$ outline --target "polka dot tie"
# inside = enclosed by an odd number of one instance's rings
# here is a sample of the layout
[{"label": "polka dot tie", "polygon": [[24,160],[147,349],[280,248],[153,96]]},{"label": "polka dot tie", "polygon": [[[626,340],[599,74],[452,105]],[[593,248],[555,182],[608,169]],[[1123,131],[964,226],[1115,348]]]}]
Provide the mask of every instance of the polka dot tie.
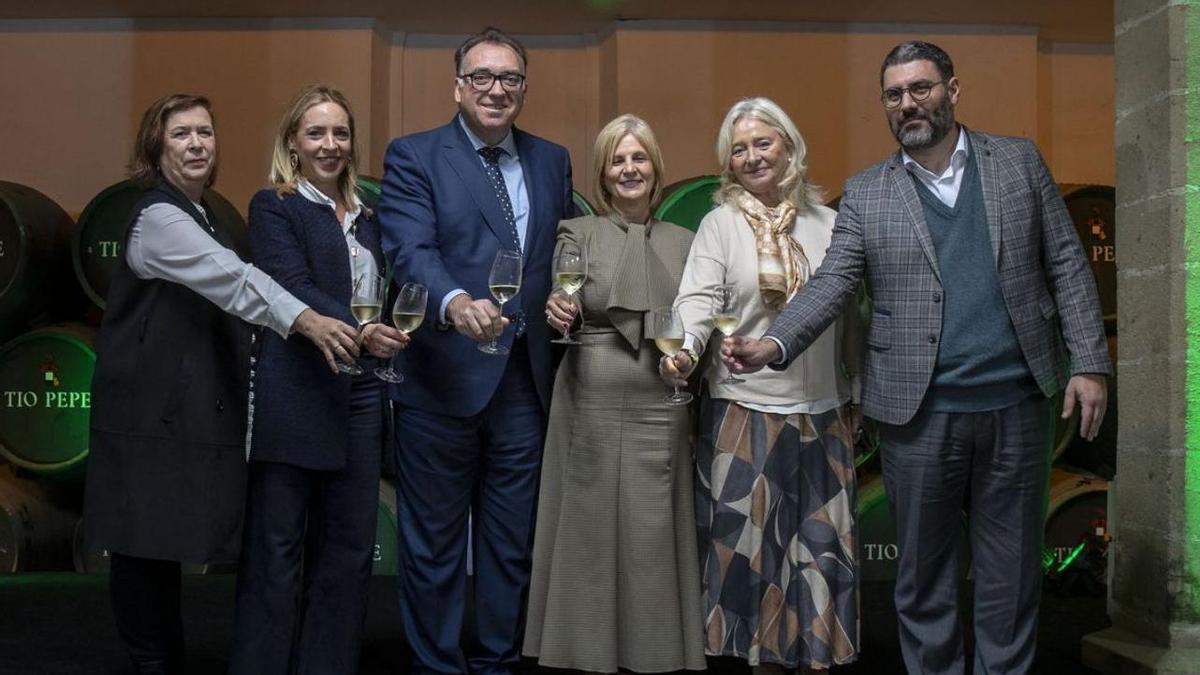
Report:
[{"label": "polka dot tie", "polygon": [[520,247],[520,239],[517,229],[512,205],[504,178],[500,170],[499,159],[504,150],[497,146],[484,146],[477,151],[485,161],[486,171],[503,210],[506,222],[509,227],[514,246]]},{"label": "polka dot tie", "polygon": [[[513,244],[520,252],[520,239],[517,229],[511,200],[499,164],[499,158],[505,151],[497,146],[485,146],[478,149],[478,152],[484,160],[486,171],[503,211],[506,222],[509,227]],[[525,326],[524,313],[519,311],[512,318],[516,328],[516,336],[521,336],[524,332]]]}]

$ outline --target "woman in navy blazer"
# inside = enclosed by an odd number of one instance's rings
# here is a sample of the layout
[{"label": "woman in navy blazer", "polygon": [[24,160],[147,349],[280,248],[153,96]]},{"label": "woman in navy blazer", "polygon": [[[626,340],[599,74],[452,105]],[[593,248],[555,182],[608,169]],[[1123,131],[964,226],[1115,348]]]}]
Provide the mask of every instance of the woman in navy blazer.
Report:
[{"label": "woman in navy blazer", "polygon": [[[356,672],[373,550],[382,441],[384,388],[367,367],[361,375],[332,374],[321,352],[295,338],[263,335],[255,370],[246,515],[238,584],[230,673],[319,673],[332,675]],[[383,264],[377,223],[355,194],[354,119],[345,96],[326,86],[305,87],[289,108],[276,134],[269,189],[258,192],[250,204],[249,229],[253,260],[289,291],[320,312],[356,324],[349,308],[355,279],[379,274]],[[407,337],[389,326],[372,322],[359,333],[361,347],[375,357],[388,359],[407,344]]]}]

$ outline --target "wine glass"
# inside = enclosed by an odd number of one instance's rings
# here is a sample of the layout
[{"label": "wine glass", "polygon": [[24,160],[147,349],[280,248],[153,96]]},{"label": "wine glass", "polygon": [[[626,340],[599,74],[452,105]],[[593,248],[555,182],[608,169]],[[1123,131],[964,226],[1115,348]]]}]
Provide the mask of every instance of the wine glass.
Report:
[{"label": "wine glass", "polygon": [[[556,257],[555,274],[555,283],[567,296],[572,303],[579,311],[582,329],[582,307],[575,296],[582,286],[586,278],[587,262],[582,248],[576,244],[569,242],[563,242],[560,247]],[[551,341],[558,344],[577,345],[582,343],[570,336],[570,325],[562,336]]]},{"label": "wine glass", "polygon": [[[720,284],[715,287],[712,302],[712,318],[714,326],[727,337],[732,337],[740,322],[740,315],[737,303],[737,289],[735,284]],[[745,380],[737,377],[730,371],[726,378],[715,382],[719,384],[735,384],[745,382]]]},{"label": "wine glass", "polygon": [[[385,290],[382,277],[375,274],[364,274],[355,278],[353,286],[350,306],[351,312],[357,321],[360,332],[365,325],[377,319],[380,314]],[[364,371],[357,363],[349,364],[339,363],[338,367],[341,372],[353,375],[361,375]]]},{"label": "wine glass", "polygon": [[[522,257],[519,251],[505,250],[499,250],[496,255],[489,276],[489,289],[499,306],[502,315],[503,307],[506,302],[516,296],[520,289],[522,277]],[[485,353],[497,355],[509,354],[509,348],[499,344],[495,338],[490,343],[480,344],[479,349]]]},{"label": "wine glass", "polygon": [[[656,347],[665,355],[672,358],[683,348],[684,338],[683,322],[675,309],[668,307],[655,309],[652,313],[652,319],[653,337]],[[662,400],[672,406],[686,405],[694,399],[690,392],[680,392],[678,386],[674,386],[673,393],[664,396]]]},{"label": "wine glass", "polygon": [[[409,335],[420,327],[425,316],[427,308],[428,292],[426,287],[419,283],[413,282],[407,282],[401,288],[392,307],[392,318],[394,327],[405,335]],[[404,378],[402,374],[394,370],[390,361],[387,368],[376,368],[374,373],[379,379],[392,383],[398,383],[403,382]]]}]

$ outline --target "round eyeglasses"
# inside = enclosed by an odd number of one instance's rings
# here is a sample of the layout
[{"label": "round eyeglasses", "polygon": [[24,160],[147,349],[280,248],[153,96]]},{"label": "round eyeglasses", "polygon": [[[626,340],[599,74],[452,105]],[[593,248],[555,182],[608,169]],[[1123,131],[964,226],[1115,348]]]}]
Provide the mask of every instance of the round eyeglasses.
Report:
[{"label": "round eyeglasses", "polygon": [[945,80],[933,82],[920,81],[904,87],[885,89],[881,95],[881,100],[886,108],[891,109],[899,107],[902,103],[904,95],[907,92],[914,102],[921,102],[927,100],[936,86],[940,84],[946,84]]}]

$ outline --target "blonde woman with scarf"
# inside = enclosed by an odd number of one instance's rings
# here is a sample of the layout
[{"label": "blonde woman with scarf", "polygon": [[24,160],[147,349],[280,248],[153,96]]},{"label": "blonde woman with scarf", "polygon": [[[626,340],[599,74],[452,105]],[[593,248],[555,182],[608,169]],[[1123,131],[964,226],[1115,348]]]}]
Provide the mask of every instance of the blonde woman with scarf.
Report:
[{"label": "blonde woman with scarf", "polygon": [[769,98],[751,98],[736,102],[723,121],[715,148],[722,168],[716,208],[702,220],[687,261],[675,304],[687,331],[683,352],[660,360],[660,373],[668,384],[682,383],[698,364],[708,385],[701,406],[694,487],[704,603],[706,654],[743,658],[758,673],[817,670],[854,661],[859,647],[853,443],[858,417],[852,412],[860,358],[857,314],[852,307],[784,371],[765,369],[731,382],[718,354],[723,334],[714,328],[715,300],[721,286],[732,286],[733,306],[718,313],[736,315],[734,334],[761,335],[820,264],[830,240],[836,213],[818,202],[820,191],[806,180],[805,144],[791,119]]}]

